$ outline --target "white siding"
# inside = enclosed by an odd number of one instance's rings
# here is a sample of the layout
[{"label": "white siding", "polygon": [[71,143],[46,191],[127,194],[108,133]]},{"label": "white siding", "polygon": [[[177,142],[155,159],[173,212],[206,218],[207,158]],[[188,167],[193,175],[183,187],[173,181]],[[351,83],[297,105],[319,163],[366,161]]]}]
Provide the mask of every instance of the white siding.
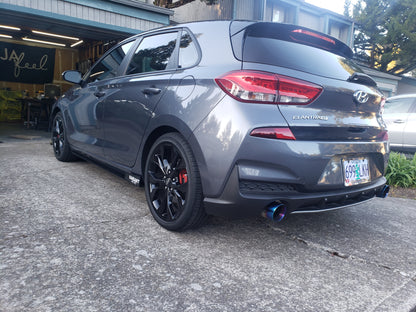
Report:
[{"label": "white siding", "polygon": [[155,22],[111,12],[101,9],[88,7],[86,6],[72,3],[61,0],[0,0],[0,3],[10,4],[29,8],[57,14],[64,15],[76,18],[94,21],[95,22],[144,31],[158,27],[163,26],[162,23]]},{"label": "white siding", "polygon": [[299,25],[302,26],[316,30],[322,32],[320,18],[319,16],[302,11],[300,11],[299,14]]}]

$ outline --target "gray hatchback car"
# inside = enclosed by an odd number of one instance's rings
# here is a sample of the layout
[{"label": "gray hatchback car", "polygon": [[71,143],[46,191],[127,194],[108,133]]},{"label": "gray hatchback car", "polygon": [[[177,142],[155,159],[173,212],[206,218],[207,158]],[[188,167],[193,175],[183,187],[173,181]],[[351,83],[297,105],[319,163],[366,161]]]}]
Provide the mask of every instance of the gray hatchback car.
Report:
[{"label": "gray hatchback car", "polygon": [[380,112],[384,100],[374,81],[366,75],[351,61],[352,51],[346,45],[334,38],[300,26],[252,21],[211,21],[185,24],[154,30],[126,39],[105,54],[83,78],[77,71],[66,71],[63,78],[75,84],[53,107],[52,137],[54,153],[58,160],[69,161],[76,156],[91,159],[122,172],[132,183],[144,185],[148,205],[155,220],[166,229],[179,231],[200,225],[209,214],[244,217],[263,214],[278,222],[288,214],[323,211],[356,204],[377,196],[384,197],[388,191],[384,174],[388,159],[387,133]]},{"label": "gray hatchback car", "polygon": [[393,150],[408,152],[416,152],[416,94],[406,94],[404,95],[394,96],[387,99],[384,108],[383,119],[386,123],[389,135],[389,140],[392,151]]}]

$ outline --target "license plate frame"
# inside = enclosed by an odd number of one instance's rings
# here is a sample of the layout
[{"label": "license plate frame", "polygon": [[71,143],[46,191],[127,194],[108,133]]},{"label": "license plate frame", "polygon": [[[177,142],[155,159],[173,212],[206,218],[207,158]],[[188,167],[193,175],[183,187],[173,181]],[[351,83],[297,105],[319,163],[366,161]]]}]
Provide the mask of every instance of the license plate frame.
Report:
[{"label": "license plate frame", "polygon": [[342,159],[343,170],[344,184],[347,187],[366,183],[371,181],[371,176],[370,172],[369,159],[365,157],[358,157],[355,158]]}]

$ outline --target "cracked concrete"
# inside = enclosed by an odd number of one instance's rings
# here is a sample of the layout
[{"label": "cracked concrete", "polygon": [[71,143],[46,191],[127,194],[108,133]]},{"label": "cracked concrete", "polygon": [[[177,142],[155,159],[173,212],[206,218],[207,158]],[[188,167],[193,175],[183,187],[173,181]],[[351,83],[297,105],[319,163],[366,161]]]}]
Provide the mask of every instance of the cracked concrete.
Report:
[{"label": "cracked concrete", "polygon": [[294,215],[282,223],[274,224],[265,219],[233,220],[211,218],[205,227],[183,233],[171,233],[159,227],[148,212],[143,190],[99,167],[82,161],[64,164],[55,161],[48,139],[25,141],[9,140],[0,136],[0,197],[0,311],[234,311],[412,311],[416,304],[416,201],[395,198],[377,199],[363,205],[322,214]]},{"label": "cracked concrete", "polygon": [[415,278],[412,278],[411,274],[401,271],[393,267],[379,263],[375,261],[370,260],[362,258],[336,250],[332,249],[331,247],[327,247],[301,238],[294,235],[289,234],[284,230],[280,228],[274,228],[277,230],[289,236],[294,240],[301,242],[310,247],[325,251],[332,256],[335,256],[344,259],[349,259],[353,261],[359,261],[363,263],[370,264],[383,269],[390,270],[403,276],[415,280]]}]

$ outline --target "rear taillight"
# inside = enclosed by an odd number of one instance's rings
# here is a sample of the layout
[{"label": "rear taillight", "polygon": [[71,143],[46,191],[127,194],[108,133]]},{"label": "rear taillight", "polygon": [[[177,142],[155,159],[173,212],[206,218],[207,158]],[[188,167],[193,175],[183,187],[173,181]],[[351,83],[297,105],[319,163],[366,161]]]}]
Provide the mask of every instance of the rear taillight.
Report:
[{"label": "rear taillight", "polygon": [[316,99],[322,91],[322,87],[318,85],[294,78],[266,72],[254,71],[232,71],[216,79],[217,84],[229,95],[238,101],[256,103],[275,104],[298,105],[305,105],[310,103]]},{"label": "rear taillight", "polygon": [[257,128],[251,131],[250,136],[252,136],[264,138],[277,139],[292,140],[296,140],[296,139],[292,132],[289,128],[285,127],[269,127],[267,128]]}]

